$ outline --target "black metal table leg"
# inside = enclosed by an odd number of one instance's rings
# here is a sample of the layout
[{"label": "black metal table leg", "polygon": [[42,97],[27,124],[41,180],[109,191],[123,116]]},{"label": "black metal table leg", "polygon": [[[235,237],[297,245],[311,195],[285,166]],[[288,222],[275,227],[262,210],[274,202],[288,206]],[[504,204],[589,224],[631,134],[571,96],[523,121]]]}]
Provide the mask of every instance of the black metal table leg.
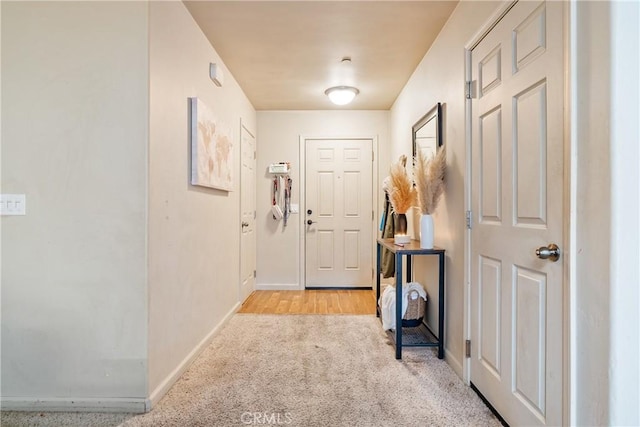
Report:
[{"label": "black metal table leg", "polygon": [[396,253],[396,273],[396,332],[396,359],[401,359],[402,343],[402,256],[400,253]]},{"label": "black metal table leg", "polygon": [[445,307],[445,291],[444,287],[445,281],[445,258],[444,253],[440,253],[438,259],[439,257],[439,322],[438,329],[439,333],[438,340],[438,358],[443,360],[444,356],[444,329]]},{"label": "black metal table leg", "polygon": [[376,306],[376,317],[380,317],[380,312],[378,309],[378,302],[380,298],[380,283],[381,261],[381,246],[379,242],[377,244],[377,248],[376,271],[376,298],[375,302]]},{"label": "black metal table leg", "polygon": [[[437,335],[424,320],[421,326],[411,331],[417,335],[422,335],[424,340],[415,340],[403,345],[414,347],[438,347],[437,357],[443,360],[445,353],[445,302],[446,298],[445,291],[445,250],[441,248],[420,248],[418,242],[412,241],[403,245],[396,245],[392,239],[378,238],[377,243],[376,262],[378,270],[376,281],[376,298],[380,299],[380,270],[382,258],[382,250],[386,249],[395,255],[395,278],[396,298],[395,317],[396,321],[395,340],[396,359],[401,359],[403,343],[402,313],[403,299],[403,279],[410,283],[413,278],[412,266],[414,255],[437,255],[439,272],[438,293],[438,304],[439,310]],[[406,274],[404,274],[402,256],[406,256]],[[382,315],[381,311],[376,310],[378,316]]]}]

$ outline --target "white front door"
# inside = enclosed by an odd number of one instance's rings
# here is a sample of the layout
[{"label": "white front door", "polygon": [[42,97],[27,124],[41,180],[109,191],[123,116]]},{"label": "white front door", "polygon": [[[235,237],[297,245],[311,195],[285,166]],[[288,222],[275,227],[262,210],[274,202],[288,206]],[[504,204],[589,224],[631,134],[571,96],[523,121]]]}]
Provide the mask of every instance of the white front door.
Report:
[{"label": "white front door", "polygon": [[255,287],[256,249],[255,219],[256,201],[256,179],[255,138],[242,124],[241,129],[241,208],[240,277],[241,281],[240,288],[240,301],[244,301],[251,293]]},{"label": "white front door", "polygon": [[563,6],[562,2],[519,1],[511,9],[473,50],[471,56],[472,78],[477,90],[472,104],[472,206],[471,255],[471,381],[510,425],[562,425],[563,341],[563,256],[556,262],[536,256],[536,249],[554,243],[561,247],[563,242]]},{"label": "white front door", "polygon": [[373,255],[372,224],[373,218],[372,185],[373,143],[371,139],[325,139],[325,140],[306,140],[305,191],[306,206],[303,213],[305,218],[306,287],[372,287],[373,267],[372,261]]}]

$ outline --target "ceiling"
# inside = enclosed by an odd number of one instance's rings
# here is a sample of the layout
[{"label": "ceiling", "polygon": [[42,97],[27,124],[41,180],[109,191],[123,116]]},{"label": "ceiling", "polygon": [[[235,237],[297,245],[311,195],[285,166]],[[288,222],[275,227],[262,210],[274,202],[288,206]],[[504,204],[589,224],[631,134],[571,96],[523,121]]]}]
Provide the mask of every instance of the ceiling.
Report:
[{"label": "ceiling", "polygon": [[[184,1],[184,3],[229,70],[257,110],[324,110],[329,109],[388,110],[433,42],[458,2],[456,1],[197,1]],[[351,104],[342,107],[334,106],[323,93],[328,87],[348,84],[358,88],[361,92]],[[343,57],[351,57],[351,62],[341,62]]]}]

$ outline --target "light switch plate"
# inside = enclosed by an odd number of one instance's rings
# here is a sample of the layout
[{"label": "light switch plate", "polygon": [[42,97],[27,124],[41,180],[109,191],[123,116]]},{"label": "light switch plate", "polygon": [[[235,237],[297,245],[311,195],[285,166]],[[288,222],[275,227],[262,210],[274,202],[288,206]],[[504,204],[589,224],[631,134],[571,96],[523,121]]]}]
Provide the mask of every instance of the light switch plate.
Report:
[{"label": "light switch plate", "polygon": [[0,215],[26,215],[26,194],[0,194]]},{"label": "light switch plate", "polygon": [[299,205],[297,204],[291,204],[291,208],[290,212],[293,214],[298,214],[299,212]]}]

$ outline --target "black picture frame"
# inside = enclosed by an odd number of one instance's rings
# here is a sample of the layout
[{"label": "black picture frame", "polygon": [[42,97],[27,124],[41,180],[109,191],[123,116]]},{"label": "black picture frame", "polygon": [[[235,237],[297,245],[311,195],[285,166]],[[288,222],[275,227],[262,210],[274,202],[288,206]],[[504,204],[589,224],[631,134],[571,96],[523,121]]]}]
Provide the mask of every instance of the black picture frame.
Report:
[{"label": "black picture frame", "polygon": [[[420,145],[419,141],[423,141],[436,151],[443,145],[443,127],[442,104],[438,102],[435,106],[431,109],[412,126],[412,150],[413,158],[415,159],[417,155],[417,150]],[[434,143],[427,140],[434,139]],[[421,130],[425,134],[421,135]],[[435,131],[435,135],[431,134]]]}]

